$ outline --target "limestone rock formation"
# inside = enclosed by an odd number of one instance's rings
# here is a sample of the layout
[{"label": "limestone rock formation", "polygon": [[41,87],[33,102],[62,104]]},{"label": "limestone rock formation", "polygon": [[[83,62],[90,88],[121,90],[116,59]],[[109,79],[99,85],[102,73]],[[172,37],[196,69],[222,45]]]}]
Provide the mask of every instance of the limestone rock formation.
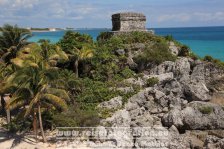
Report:
[{"label": "limestone rock formation", "polygon": [[111,99],[111,100],[103,102],[98,105],[98,108],[107,109],[109,110],[121,108],[122,106],[122,97],[120,96],[116,97]]},{"label": "limestone rock formation", "polygon": [[[143,89],[138,93],[129,98],[123,109],[116,112],[110,117],[102,121],[102,124],[106,124],[110,126],[124,126],[130,128],[141,127],[139,128],[150,127],[160,127],[167,131],[169,134],[165,141],[152,136],[151,140],[145,140],[143,136],[133,137],[129,136],[127,141],[132,141],[133,148],[143,148],[150,144],[150,142],[157,141],[161,141],[160,143],[166,144],[166,140],[169,142],[166,147],[170,149],[195,148],[223,148],[223,139],[224,135],[221,133],[224,129],[224,109],[222,105],[215,104],[210,102],[212,94],[211,90],[223,91],[222,82],[224,73],[220,69],[209,63],[204,62],[184,57],[180,57],[174,62],[167,61],[157,66],[152,67],[147,73],[140,77],[127,79],[124,81],[134,85],[140,85]],[[159,82],[152,87],[145,88],[147,79],[151,77],[155,77],[159,78]],[[124,139],[123,142],[127,142]]]}]

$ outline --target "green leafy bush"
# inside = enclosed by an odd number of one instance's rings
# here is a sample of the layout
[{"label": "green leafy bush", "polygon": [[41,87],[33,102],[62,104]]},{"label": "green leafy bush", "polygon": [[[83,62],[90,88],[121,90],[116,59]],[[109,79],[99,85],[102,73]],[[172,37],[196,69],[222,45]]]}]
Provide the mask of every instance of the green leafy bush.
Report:
[{"label": "green leafy bush", "polygon": [[29,131],[31,127],[32,122],[31,119],[25,118],[27,119],[22,119],[21,117],[20,119],[14,118],[16,119],[12,119],[10,123],[3,126],[3,127],[7,128],[9,132],[14,133],[18,132],[19,131]]},{"label": "green leafy bush", "polygon": [[102,32],[98,35],[97,40],[98,43],[104,42],[112,37],[114,35],[110,32]]},{"label": "green leafy bush", "polygon": [[222,69],[224,69],[224,62],[220,61],[222,60],[215,59],[211,56],[208,56],[208,55],[203,58],[204,61],[213,63],[214,65]]},{"label": "green leafy bush", "polygon": [[121,71],[120,74],[122,77],[123,78],[125,79],[133,77],[135,73],[133,72],[135,71],[133,71],[127,67]]},{"label": "green leafy bush", "polygon": [[134,56],[134,61],[137,62],[139,71],[141,71],[143,70],[149,66],[157,65],[165,61],[174,61],[176,60],[176,56],[173,55],[168,49],[168,45],[165,43],[155,43],[155,44],[150,47],[149,47],[143,51],[143,53],[135,57]]},{"label": "green leafy bush", "polygon": [[203,59],[205,61],[212,62],[213,60],[214,59],[210,56],[206,55]]},{"label": "green leafy bush", "polygon": [[90,44],[90,45],[93,44],[93,40],[91,36],[87,34],[83,34],[76,32],[71,31],[67,31],[61,40],[57,43],[66,53],[68,52],[75,47],[79,49],[81,49],[83,45]]},{"label": "green leafy bush", "polygon": [[146,84],[148,87],[152,87],[159,82],[159,79],[154,77],[150,78],[149,78],[146,83]]},{"label": "green leafy bush", "polygon": [[208,106],[203,106],[199,108],[199,111],[204,114],[209,114],[213,112],[213,108]]},{"label": "green leafy bush", "polygon": [[84,110],[79,107],[80,106],[73,106],[75,105],[71,106],[67,112],[61,113],[55,113],[57,114],[53,115],[52,120],[54,124],[54,126],[59,127],[93,127],[98,125],[99,123],[99,119],[98,112],[95,110],[90,109],[88,110]]},{"label": "green leafy bush", "polygon": [[80,85],[81,91],[76,98],[76,102],[80,103],[84,103],[97,104],[104,101],[107,101],[113,98],[114,97],[118,96],[118,92],[109,89],[110,86],[106,83],[105,83],[98,81],[94,81],[90,79],[86,78],[87,79],[78,80],[80,81]]},{"label": "green leafy bush", "polygon": [[190,48],[188,47],[189,46],[183,45],[180,50],[179,52],[179,56],[185,56],[183,57],[188,56],[189,56],[190,52]]},{"label": "green leafy bush", "polygon": [[116,34],[110,33],[102,33],[98,36],[98,40],[100,44],[104,44],[110,42],[114,40],[116,40],[124,44],[142,43],[157,42],[167,41],[165,39],[165,38],[158,36],[152,34],[148,32],[144,32],[135,31],[131,32],[128,32]]},{"label": "green leafy bush", "polygon": [[168,35],[164,37],[167,41],[174,41],[174,39],[172,35]]},{"label": "green leafy bush", "polygon": [[201,58],[200,57],[191,51],[189,54],[189,57],[193,59],[193,60],[197,60]]},{"label": "green leafy bush", "polygon": [[221,61],[217,59],[214,59],[213,62],[216,66],[222,69],[224,69],[224,62]]}]

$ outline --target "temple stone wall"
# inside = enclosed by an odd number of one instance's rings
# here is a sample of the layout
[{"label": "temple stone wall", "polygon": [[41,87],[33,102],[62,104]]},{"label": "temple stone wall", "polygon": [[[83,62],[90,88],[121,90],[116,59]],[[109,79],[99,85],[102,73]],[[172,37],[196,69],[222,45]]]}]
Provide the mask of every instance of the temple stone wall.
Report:
[{"label": "temple stone wall", "polygon": [[139,13],[128,12],[126,13],[121,13],[113,14],[112,17],[112,24],[113,26],[112,31],[146,31],[145,25],[146,23],[146,18],[143,14]]}]

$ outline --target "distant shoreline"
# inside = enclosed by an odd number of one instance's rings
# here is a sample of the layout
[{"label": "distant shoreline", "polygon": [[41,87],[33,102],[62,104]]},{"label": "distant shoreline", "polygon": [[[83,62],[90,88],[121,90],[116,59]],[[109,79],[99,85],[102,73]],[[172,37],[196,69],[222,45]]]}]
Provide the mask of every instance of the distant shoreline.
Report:
[{"label": "distant shoreline", "polygon": [[29,30],[32,32],[52,32],[63,31],[67,31],[65,30],[57,30],[53,31],[49,30]]}]

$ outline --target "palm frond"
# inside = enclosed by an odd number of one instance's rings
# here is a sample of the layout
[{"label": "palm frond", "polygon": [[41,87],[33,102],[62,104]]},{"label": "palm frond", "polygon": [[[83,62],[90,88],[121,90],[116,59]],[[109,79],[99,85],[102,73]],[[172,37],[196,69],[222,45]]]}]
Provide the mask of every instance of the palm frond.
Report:
[{"label": "palm frond", "polygon": [[10,100],[9,104],[6,105],[6,109],[14,110],[15,109],[24,105],[25,105],[26,102],[23,98],[19,97],[12,97]]},{"label": "palm frond", "polygon": [[32,110],[34,106],[40,99],[40,93],[37,93],[35,97],[33,98],[29,104],[28,108],[26,110],[24,117],[28,116]]},{"label": "palm frond", "polygon": [[23,60],[19,58],[15,58],[11,60],[12,64],[13,64],[19,67],[23,67],[24,65],[24,60]]},{"label": "palm frond", "polygon": [[59,97],[63,99],[68,102],[70,101],[70,98],[67,92],[63,89],[51,88],[49,88],[45,91],[48,93]]},{"label": "palm frond", "polygon": [[54,105],[56,107],[63,110],[67,110],[68,108],[66,102],[61,98],[52,94],[43,94],[41,98],[42,99],[44,99],[48,101]]}]

